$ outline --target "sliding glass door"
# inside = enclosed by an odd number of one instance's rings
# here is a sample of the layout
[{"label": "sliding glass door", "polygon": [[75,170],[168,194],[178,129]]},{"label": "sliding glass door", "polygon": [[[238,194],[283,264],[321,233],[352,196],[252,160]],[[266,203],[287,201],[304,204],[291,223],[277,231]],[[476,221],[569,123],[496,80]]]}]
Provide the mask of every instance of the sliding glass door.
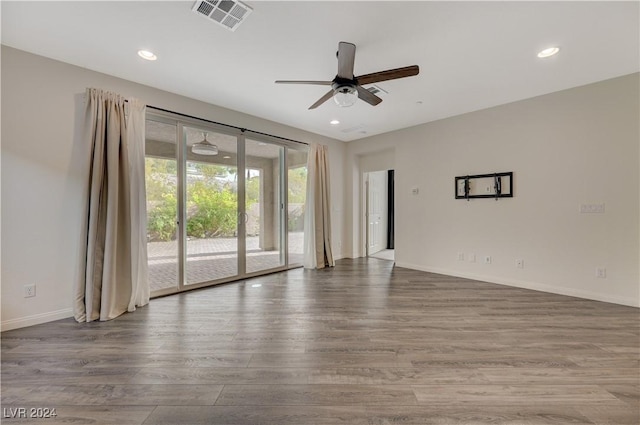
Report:
[{"label": "sliding glass door", "polygon": [[[304,196],[301,192],[302,179],[306,182],[306,166],[303,171],[299,168],[306,164],[306,146],[292,147],[265,137],[246,137],[244,132],[213,124],[151,114],[147,119],[146,162],[149,273],[152,295],[161,295],[285,269],[301,264],[302,233],[301,222],[304,210]],[[288,244],[292,244],[294,255],[288,254]],[[292,179],[293,191],[287,189],[289,179]],[[296,202],[292,209],[288,204],[290,198]]]},{"label": "sliding glass door", "polygon": [[284,147],[246,138],[245,143],[245,206],[246,264],[246,273],[252,273],[285,266],[283,235],[283,231],[284,202],[282,198],[282,173],[284,161]]},{"label": "sliding glass door", "polygon": [[[238,195],[238,181],[237,146],[238,142],[236,137],[205,129],[185,126],[183,130],[183,137],[186,148],[185,187],[186,208],[184,217],[186,238],[186,250],[185,284],[192,285],[231,277],[239,275],[238,258],[238,218],[239,214]],[[216,146],[216,151],[212,148],[199,150],[199,146]]]},{"label": "sliding glass door", "polygon": [[147,227],[149,279],[152,292],[174,291],[177,286],[180,263],[178,228],[177,224],[178,216],[178,157],[177,128],[176,123],[146,120],[146,139],[145,148],[146,152],[145,165],[147,220]]},{"label": "sliding glass door", "polygon": [[286,157],[287,167],[287,233],[288,265],[301,265],[303,261],[304,231],[304,223],[306,199],[307,165],[307,157],[308,151],[306,146],[294,146],[288,148]]}]

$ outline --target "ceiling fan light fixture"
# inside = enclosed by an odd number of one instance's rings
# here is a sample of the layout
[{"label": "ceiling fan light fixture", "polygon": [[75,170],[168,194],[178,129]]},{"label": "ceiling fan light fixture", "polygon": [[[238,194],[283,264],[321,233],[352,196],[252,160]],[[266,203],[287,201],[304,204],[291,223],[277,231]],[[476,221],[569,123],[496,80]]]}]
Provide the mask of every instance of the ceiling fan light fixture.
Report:
[{"label": "ceiling fan light fixture", "polygon": [[355,86],[351,86],[345,85],[346,86],[341,86],[335,89],[333,97],[334,101],[338,106],[343,107],[348,107],[353,106],[356,102],[358,98],[358,94]]},{"label": "ceiling fan light fixture", "polygon": [[204,139],[200,142],[194,144],[191,149],[192,153],[199,155],[213,156],[218,154],[218,147],[215,145],[210,143],[207,139],[207,133],[203,133]]}]

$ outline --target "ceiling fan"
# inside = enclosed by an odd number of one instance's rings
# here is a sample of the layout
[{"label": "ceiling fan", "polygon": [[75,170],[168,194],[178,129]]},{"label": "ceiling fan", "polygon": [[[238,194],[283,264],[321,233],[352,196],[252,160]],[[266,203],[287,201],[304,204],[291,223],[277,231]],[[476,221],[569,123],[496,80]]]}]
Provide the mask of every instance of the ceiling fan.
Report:
[{"label": "ceiling fan", "polygon": [[275,83],[282,84],[297,84],[328,85],[333,88],[312,105],[308,109],[315,109],[332,97],[337,104],[344,107],[353,105],[358,98],[374,106],[378,105],[383,99],[363,88],[362,85],[413,76],[419,74],[419,67],[415,65],[367,74],[355,77],[353,73],[356,45],[346,42],[340,42],[337,53],[338,63],[338,73],[332,81],[314,81],[280,80],[275,81]]}]

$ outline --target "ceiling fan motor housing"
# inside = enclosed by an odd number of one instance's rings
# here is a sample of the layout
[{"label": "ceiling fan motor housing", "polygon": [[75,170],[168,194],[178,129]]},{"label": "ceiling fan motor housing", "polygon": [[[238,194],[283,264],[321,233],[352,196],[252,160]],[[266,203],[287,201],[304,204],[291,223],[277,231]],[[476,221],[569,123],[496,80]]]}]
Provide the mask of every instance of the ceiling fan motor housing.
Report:
[{"label": "ceiling fan motor housing", "polygon": [[352,93],[356,91],[356,81],[342,78],[336,76],[332,83],[332,87],[334,92],[345,93]]},{"label": "ceiling fan motor housing", "polygon": [[332,84],[333,94],[333,99],[336,104],[341,107],[347,107],[351,106],[355,104],[358,98],[358,90],[356,84],[348,80],[340,79],[337,76],[336,79]]}]

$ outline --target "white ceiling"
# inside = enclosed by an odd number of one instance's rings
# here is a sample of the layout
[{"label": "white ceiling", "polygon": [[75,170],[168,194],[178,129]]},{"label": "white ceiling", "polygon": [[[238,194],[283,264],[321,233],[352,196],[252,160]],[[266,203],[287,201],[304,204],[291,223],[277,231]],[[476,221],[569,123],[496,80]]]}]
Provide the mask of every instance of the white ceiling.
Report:
[{"label": "white ceiling", "polygon": [[[234,33],[192,12],[193,1],[163,2],[54,2],[2,2],[2,43],[14,47],[337,139],[347,141],[640,71],[639,2],[374,2],[364,1],[284,2],[246,1],[254,11]],[[314,111],[306,109],[327,91],[325,86],[275,85],[274,79],[332,80],[337,71],[336,51],[339,40],[356,43],[355,75],[417,64],[421,68],[418,76],[377,84],[388,93],[376,108],[361,101],[351,108],[339,108],[330,100]],[[537,51],[550,46],[560,46],[560,54],[545,60],[536,58]],[[135,53],[142,48],[154,51],[159,59],[154,62],[143,61]],[[342,122],[335,127],[328,124],[333,118]]]}]

